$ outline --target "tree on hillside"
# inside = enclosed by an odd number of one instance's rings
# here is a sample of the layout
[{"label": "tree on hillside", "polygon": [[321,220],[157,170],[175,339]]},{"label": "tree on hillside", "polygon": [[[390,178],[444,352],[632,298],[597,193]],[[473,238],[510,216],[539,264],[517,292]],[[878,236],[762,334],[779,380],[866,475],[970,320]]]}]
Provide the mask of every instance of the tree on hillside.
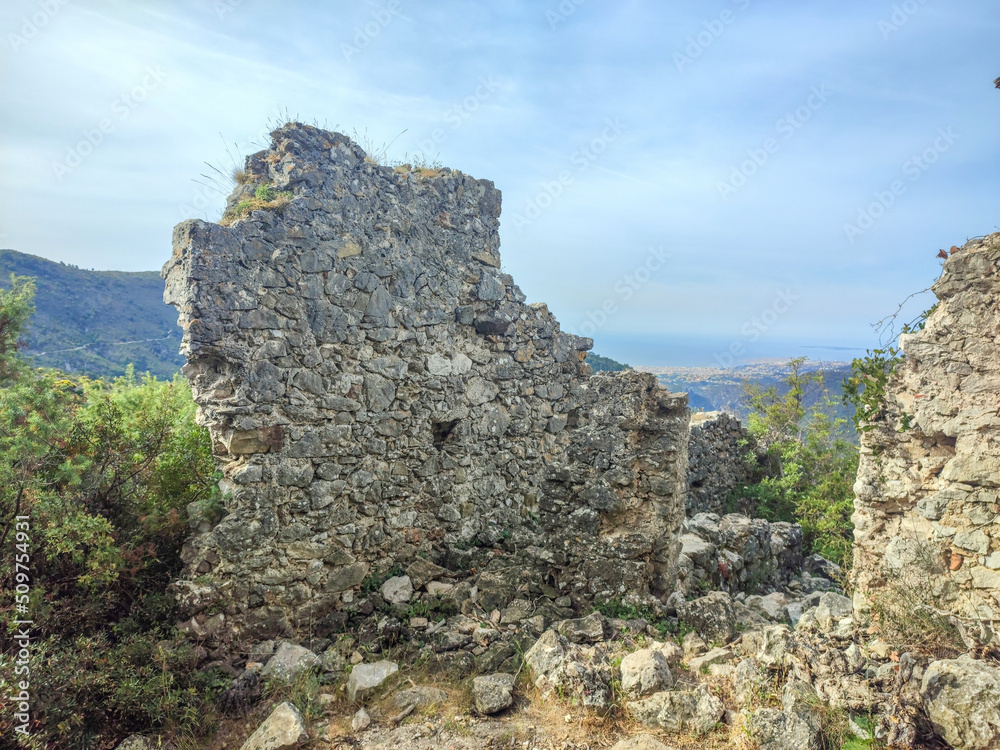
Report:
[{"label": "tree on hillside", "polygon": [[820,371],[809,373],[803,371],[806,357],[790,359],[788,365],[790,372],[783,382],[787,389],[782,395],[776,386],[765,388],[756,383],[747,383],[744,387],[744,399],[751,411],[748,421],[749,427],[762,447],[766,449],[776,443],[793,438],[801,441],[803,435],[806,397],[811,388],[822,387],[823,377]]},{"label": "tree on hillside", "polygon": [[787,389],[782,394],[776,386],[764,389],[754,383],[745,386],[745,398],[752,411],[748,421],[748,429],[767,452],[777,469],[776,475],[738,490],[734,502],[741,507],[753,506],[755,512],[770,520],[792,521],[802,524],[807,549],[840,564],[848,562],[853,532],[850,516],[853,511],[853,487],[858,461],[858,448],[847,438],[847,420],[836,416],[836,402],[824,390],[821,398],[808,408],[804,406],[811,390],[822,387],[822,372],[804,373],[805,357],[789,361],[790,372],[783,382]]}]

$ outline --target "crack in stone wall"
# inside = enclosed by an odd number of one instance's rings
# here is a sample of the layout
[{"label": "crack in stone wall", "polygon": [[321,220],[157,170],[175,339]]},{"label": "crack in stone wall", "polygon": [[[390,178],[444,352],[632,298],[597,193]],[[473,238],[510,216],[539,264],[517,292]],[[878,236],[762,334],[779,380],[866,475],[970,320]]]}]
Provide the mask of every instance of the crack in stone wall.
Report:
[{"label": "crack in stone wall", "polygon": [[247,158],[247,181],[231,195],[226,212],[236,218],[261,185],[293,194],[282,209],[252,211],[229,226],[190,220],[175,227],[173,258],[164,266],[165,300],[178,308],[186,366],[202,422],[210,429],[226,495],[221,513],[206,513],[184,549],[185,573],[173,586],[185,611],[201,624],[210,616],[226,638],[259,639],[307,627],[317,632],[337,628],[358,587],[391,569],[423,558],[444,567],[447,575],[474,581],[482,604],[501,606],[515,597],[571,597],[575,607],[603,598],[655,601],[674,589],[686,490],[688,413],[686,394],[669,394],[648,374],[630,372],[592,376],[583,359],[592,341],[566,334],[544,304],[531,304],[500,266],[499,245],[500,192],[490,183],[450,170],[395,170],[372,163],[347,136],[292,123],[273,132],[271,148]]}]

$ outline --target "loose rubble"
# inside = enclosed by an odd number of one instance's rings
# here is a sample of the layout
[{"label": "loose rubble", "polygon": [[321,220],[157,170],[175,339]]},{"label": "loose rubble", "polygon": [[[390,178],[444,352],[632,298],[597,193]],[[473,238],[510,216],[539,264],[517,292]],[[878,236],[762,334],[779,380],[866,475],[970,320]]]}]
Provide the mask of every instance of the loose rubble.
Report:
[{"label": "loose rubble", "polygon": [[928,717],[942,737],[956,750],[983,750],[1000,746],[1000,669],[964,655],[956,659],[935,661],[927,667],[920,688]]}]

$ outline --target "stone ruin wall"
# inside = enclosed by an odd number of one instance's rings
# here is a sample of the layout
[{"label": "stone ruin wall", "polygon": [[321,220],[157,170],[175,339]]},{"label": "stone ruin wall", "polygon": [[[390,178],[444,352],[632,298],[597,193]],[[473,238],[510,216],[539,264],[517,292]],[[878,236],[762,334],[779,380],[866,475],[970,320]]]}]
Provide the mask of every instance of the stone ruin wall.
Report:
[{"label": "stone ruin wall", "polygon": [[375,164],[346,136],[294,123],[274,131],[271,148],[247,158],[247,184],[238,186],[227,204],[230,215],[262,185],[293,194],[284,210],[260,209],[225,226],[193,220],[175,227],[172,259],[164,266],[165,301],[178,307],[186,366],[202,421],[210,430],[226,493],[221,514],[206,514],[184,551],[186,570],[174,588],[192,621],[244,641],[309,629],[319,634],[340,626],[359,586],[393,566],[423,559],[445,568],[444,575],[479,583],[481,605],[491,608],[518,596],[570,597],[576,607],[598,598],[664,599],[674,588],[686,489],[688,413],[686,395],[663,391],[651,375],[632,372],[591,376],[583,357],[593,342],[564,333],[544,304],[531,304],[501,267],[499,252],[500,193],[492,183],[449,170],[395,170]]},{"label": "stone ruin wall", "polygon": [[761,481],[765,473],[761,463],[763,457],[754,438],[736,416],[720,411],[692,413],[690,427],[687,514],[690,518],[701,512],[724,514],[733,510],[731,497],[736,488]]},{"label": "stone ruin wall", "polygon": [[989,640],[990,629],[981,624],[1000,619],[1000,404],[1000,233],[969,242],[945,261],[943,273],[932,288],[939,301],[922,331],[899,337],[906,359],[889,383],[887,412],[863,438],[861,462],[856,486],[854,580],[857,587],[856,606],[867,607],[881,595],[913,593],[915,603],[922,598],[966,620],[966,633],[980,640]]}]

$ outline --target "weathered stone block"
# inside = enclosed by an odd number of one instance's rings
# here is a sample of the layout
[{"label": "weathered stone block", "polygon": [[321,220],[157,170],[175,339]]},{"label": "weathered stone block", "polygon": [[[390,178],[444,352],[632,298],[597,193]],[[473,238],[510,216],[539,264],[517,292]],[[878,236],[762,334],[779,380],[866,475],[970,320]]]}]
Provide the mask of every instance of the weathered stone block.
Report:
[{"label": "weathered stone block", "polygon": [[506,673],[496,673],[488,676],[476,677],[473,682],[473,691],[474,699],[477,710],[484,714],[495,714],[513,705],[513,690],[515,679],[514,675]]},{"label": "weathered stone block", "polygon": [[381,686],[390,676],[398,671],[398,664],[384,660],[369,664],[358,664],[354,666],[349,677],[346,688],[348,696],[351,701],[363,698]]}]

